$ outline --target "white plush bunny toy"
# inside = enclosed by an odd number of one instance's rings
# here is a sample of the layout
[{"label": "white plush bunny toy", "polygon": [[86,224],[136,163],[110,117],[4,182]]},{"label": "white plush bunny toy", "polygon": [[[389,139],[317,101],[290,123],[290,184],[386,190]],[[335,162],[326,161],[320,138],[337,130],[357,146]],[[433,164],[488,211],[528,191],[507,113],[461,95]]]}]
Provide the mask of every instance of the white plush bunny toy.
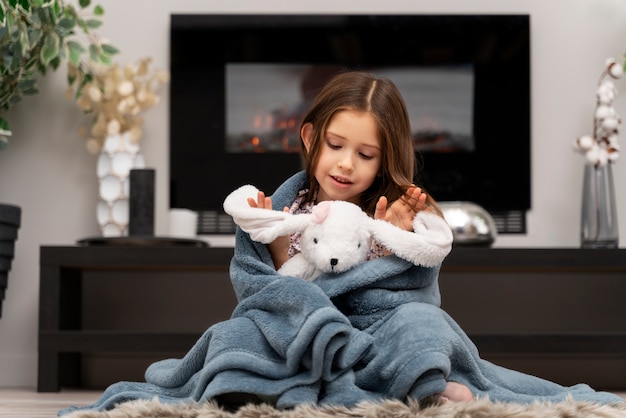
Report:
[{"label": "white plush bunny toy", "polygon": [[416,214],[413,223],[414,232],[405,231],[385,221],[371,218],[356,205],[345,201],[324,201],[314,206],[311,214],[291,214],[280,211],[250,207],[246,200],[251,197],[256,198],[259,189],[250,185],[241,187],[230,194],[224,202],[224,210],[233,217],[235,223],[254,240],[266,244],[274,241],[277,237],[297,232],[301,232],[301,253],[291,258],[278,270],[279,274],[299,277],[311,281],[323,273],[341,273],[366,260],[372,236],[397,256],[418,265],[432,267],[441,263],[450,251],[453,238],[451,230],[444,219],[428,211],[421,211]]}]

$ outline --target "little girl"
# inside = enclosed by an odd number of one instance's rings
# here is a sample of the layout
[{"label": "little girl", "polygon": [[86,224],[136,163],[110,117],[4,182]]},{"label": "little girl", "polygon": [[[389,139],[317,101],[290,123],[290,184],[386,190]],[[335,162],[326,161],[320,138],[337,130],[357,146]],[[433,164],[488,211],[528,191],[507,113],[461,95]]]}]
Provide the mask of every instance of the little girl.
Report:
[{"label": "little girl", "polygon": [[[624,402],[618,395],[595,391],[583,384],[568,387],[497,366],[481,358],[476,347],[453,319],[439,308],[438,267],[417,266],[388,254],[384,247],[373,242],[369,261],[340,274],[323,274],[313,283],[299,278],[279,275],[276,269],[298,250],[298,236],[280,237],[267,246],[253,239],[239,228],[229,272],[238,303],[230,319],[211,325],[183,358],[158,361],[147,368],[144,382],[119,382],[109,386],[97,403],[83,409],[111,409],[128,400],[158,400],[165,403],[203,402],[211,398],[234,408],[245,402],[272,401],[280,410],[306,404],[353,406],[365,401],[417,399],[421,404],[486,398],[501,402],[561,401],[569,399],[615,404]],[[306,170],[287,179],[269,198],[263,193],[248,200],[249,206],[272,209],[272,203],[294,213],[309,211],[314,204],[326,200],[346,200],[357,204],[374,218],[383,219],[409,231],[415,214],[423,209],[439,213],[435,202],[413,182],[415,166],[408,116],[401,95],[390,81],[361,72],[348,72],[337,76],[323,89],[302,123],[301,134]],[[63,416],[76,408],[67,408],[58,414]]]},{"label": "little girl", "polygon": [[[416,165],[409,117],[402,97],[395,85],[389,79],[377,78],[367,72],[345,72],[334,77],[320,92],[301,125],[301,145],[310,188],[301,191],[292,205],[283,209],[292,213],[309,213],[314,204],[329,200],[343,200],[357,204],[367,213],[377,219],[383,219],[403,229],[412,231],[412,221],[419,210],[431,210],[439,213],[436,202],[419,187],[414,185]],[[279,269],[286,260],[299,252],[299,234],[278,238],[268,246],[275,268]],[[464,401],[473,399],[473,395],[465,385],[449,381],[446,390],[435,398],[439,400]],[[272,200],[260,191],[256,200],[251,198],[247,202],[253,207],[272,209]],[[384,247],[373,240],[368,260],[389,254]]]}]

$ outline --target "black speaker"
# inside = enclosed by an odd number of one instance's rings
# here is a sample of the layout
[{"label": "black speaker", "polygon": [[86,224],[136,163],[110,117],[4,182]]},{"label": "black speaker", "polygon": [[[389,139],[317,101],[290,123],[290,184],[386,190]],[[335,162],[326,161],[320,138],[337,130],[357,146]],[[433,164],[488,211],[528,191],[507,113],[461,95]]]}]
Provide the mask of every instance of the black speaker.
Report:
[{"label": "black speaker", "polygon": [[155,194],[155,169],[130,169],[130,176],[129,217],[129,227],[128,232],[130,236],[150,236],[154,235],[154,216]]}]

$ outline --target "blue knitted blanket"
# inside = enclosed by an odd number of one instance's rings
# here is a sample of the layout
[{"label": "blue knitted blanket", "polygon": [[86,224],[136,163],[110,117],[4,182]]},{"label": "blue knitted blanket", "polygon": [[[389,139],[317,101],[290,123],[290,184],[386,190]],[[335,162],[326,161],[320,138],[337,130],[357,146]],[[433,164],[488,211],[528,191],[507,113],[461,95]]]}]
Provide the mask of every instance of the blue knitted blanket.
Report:
[{"label": "blue knitted blanket", "polygon": [[[605,403],[623,403],[622,398],[606,392],[598,392],[583,384],[568,387],[498,366],[481,358],[476,347],[456,322],[439,307],[438,267],[419,267],[394,256],[383,257],[363,263],[344,273],[332,275],[324,274],[311,283],[298,278],[278,275],[266,246],[254,241],[239,229],[235,252],[230,268],[231,280],[239,302],[230,319],[210,326],[182,359],[168,359],[151,364],[145,372],[145,382],[119,382],[109,386],[95,404],[80,408],[71,407],[60,411],[60,416],[79,409],[112,409],[119,403],[133,400],[158,398],[163,403],[203,401],[230,394],[245,394],[273,403],[279,408],[288,408],[302,403],[351,406],[366,400],[422,398],[443,391],[447,380],[466,384],[477,397],[487,397],[495,401],[526,403],[537,401],[561,401],[569,398]],[[287,207],[306,184],[304,173],[298,173],[282,185],[272,197],[276,208]]]}]

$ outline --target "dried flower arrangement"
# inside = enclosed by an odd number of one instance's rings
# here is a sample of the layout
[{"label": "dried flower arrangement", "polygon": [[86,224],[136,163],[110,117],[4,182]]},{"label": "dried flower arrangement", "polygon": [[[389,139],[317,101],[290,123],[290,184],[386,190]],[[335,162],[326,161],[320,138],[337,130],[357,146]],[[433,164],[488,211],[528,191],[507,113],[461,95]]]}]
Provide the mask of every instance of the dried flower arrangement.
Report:
[{"label": "dried flower arrangement", "polygon": [[[107,137],[128,132],[132,142],[138,144],[142,135],[143,118],[139,115],[146,110],[158,104],[160,99],[158,93],[159,87],[169,81],[169,72],[162,70],[149,71],[149,66],[151,62],[151,58],[144,58],[135,63],[130,63],[122,67],[116,64],[109,66],[98,66],[89,72],[89,77],[85,79],[80,79],[80,74],[86,73],[70,66],[69,77],[78,77],[71,81],[67,96],[75,100],[80,109],[87,113],[93,113],[90,129],[81,129],[80,135],[87,138],[86,146],[89,152],[95,154],[100,151]],[[77,92],[73,91],[76,85]]]},{"label": "dried flower arrangement", "polygon": [[596,95],[597,100],[594,114],[593,131],[593,136],[589,135],[585,135],[580,137],[574,142],[574,149],[584,155],[588,163],[600,166],[616,162],[619,155],[618,135],[621,123],[621,119],[613,106],[614,99],[617,95],[617,90],[612,79],[620,79],[624,71],[623,67],[617,63],[614,59],[609,58],[599,80]]}]

